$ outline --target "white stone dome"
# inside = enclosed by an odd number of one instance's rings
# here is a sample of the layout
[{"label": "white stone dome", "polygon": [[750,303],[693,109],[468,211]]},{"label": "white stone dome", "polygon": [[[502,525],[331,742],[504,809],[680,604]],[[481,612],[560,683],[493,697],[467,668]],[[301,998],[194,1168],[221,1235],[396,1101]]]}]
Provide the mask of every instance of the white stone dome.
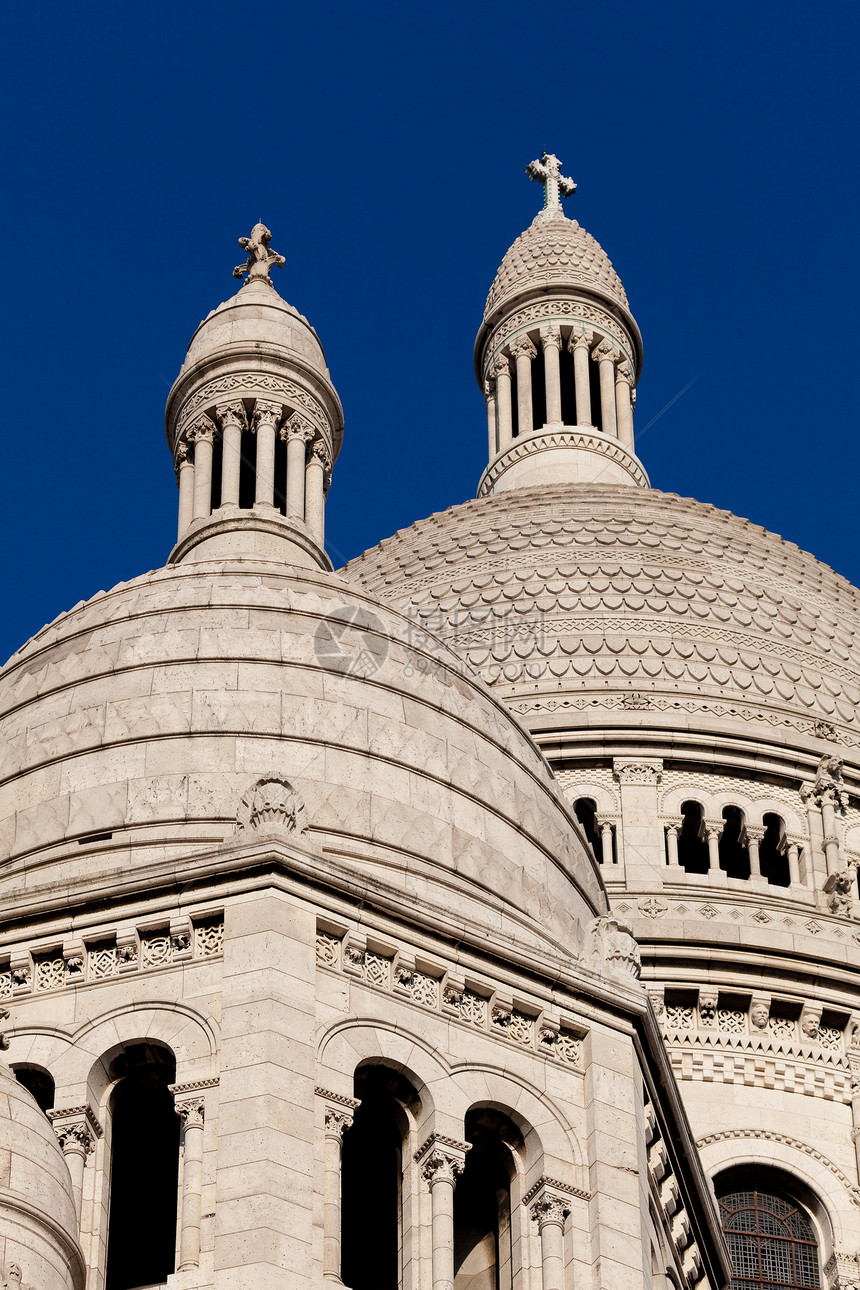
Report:
[{"label": "white stone dome", "polygon": [[19,1083],[4,1062],[0,1061],[0,1158],[6,1163],[0,1184],[0,1234],[7,1277],[13,1264],[20,1268],[22,1283],[52,1290],[80,1290],[84,1281],[83,1259],[77,1241],[78,1225],[69,1171],[54,1130],[30,1093]]},{"label": "white stone dome", "polygon": [[[236,840],[237,818],[249,790],[266,777],[286,780],[303,799],[307,843],[354,882],[394,882],[447,920],[456,889],[458,912],[545,953],[577,944],[581,925],[606,909],[602,882],[541,755],[509,713],[439,640],[339,578],[284,566],[237,561],[170,566],[119,586],[58,618],[16,653],[0,674],[0,855],[4,862],[4,893],[55,887],[76,875],[110,884],[164,862],[171,867]],[[347,673],[326,636],[334,622],[359,670]]]},{"label": "white stone dome", "polygon": [[629,306],[624,288],[607,254],[593,236],[559,209],[541,211],[526,230],[516,239],[503,258],[489,292],[484,313],[485,321],[524,290],[542,286],[583,287],[628,310]]},{"label": "white stone dome", "polygon": [[437,630],[534,729],[568,726],[698,731],[803,747],[816,756],[837,741],[845,750],[860,748],[860,591],[794,544],[724,510],[670,494],[599,483],[516,490],[468,502],[403,530],[347,565],[345,576]]}]

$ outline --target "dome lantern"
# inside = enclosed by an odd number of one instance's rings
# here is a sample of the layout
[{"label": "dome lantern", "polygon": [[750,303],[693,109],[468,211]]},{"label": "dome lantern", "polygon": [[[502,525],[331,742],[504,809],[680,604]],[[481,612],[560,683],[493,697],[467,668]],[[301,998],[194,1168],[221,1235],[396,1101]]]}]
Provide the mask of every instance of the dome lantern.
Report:
[{"label": "dome lantern", "polygon": [[489,462],[479,485],[479,495],[515,487],[598,481],[649,486],[648,478],[634,451],[633,411],[642,358],[642,341],[619,278],[603,249],[589,233],[563,213],[562,198],[573,195],[577,184],[561,174],[559,157],[545,152],[527,167],[526,175],[544,185],[544,207],[505,254],[490,290],[475,347],[475,371],[487,405]]},{"label": "dome lantern", "polygon": [[260,222],[239,243],[248,253],[247,261],[233,270],[234,277],[248,276],[238,293],[207,316],[192,336],[185,361],[167,399],[166,434],[173,454],[179,492],[178,540],[169,562],[251,555],[312,568],[332,569],[324,550],[324,507],[333,464],[342,442],[343,415],[319,339],[307,320],[278,294],[270,278],[270,268],[284,266],[284,257],[270,249],[272,233]]}]

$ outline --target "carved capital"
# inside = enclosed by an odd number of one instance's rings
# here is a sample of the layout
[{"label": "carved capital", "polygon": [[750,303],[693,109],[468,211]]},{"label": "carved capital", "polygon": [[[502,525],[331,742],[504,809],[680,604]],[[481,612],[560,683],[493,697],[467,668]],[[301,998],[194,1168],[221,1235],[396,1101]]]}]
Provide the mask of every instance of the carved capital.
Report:
[{"label": "carved capital", "polygon": [[282,405],[257,399],[255,406],[253,422],[256,429],[264,425],[276,428],[282,418]]},{"label": "carved capital", "polygon": [[500,376],[510,377],[510,359],[508,355],[501,353],[495,357],[489,374],[497,381]]},{"label": "carved capital", "polygon": [[325,1136],[342,1141],[343,1133],[353,1124],[353,1110],[343,1105],[326,1105],[324,1113]]},{"label": "carved capital", "polygon": [[629,924],[611,914],[605,914],[591,921],[586,928],[588,949],[586,965],[599,972],[631,977],[638,980],[641,972],[640,952]]},{"label": "carved capital", "polygon": [[243,431],[247,429],[247,418],[242,401],[235,401],[216,405],[216,414],[223,429],[237,427]]},{"label": "carved capital", "polygon": [[534,345],[527,335],[523,334],[515,339],[510,346],[511,351],[516,359],[525,358],[532,360],[536,357],[537,351]]},{"label": "carved capital", "polygon": [[571,1199],[574,1191],[557,1180],[544,1176],[532,1187],[523,1199],[523,1203],[529,1210],[530,1216],[540,1229],[549,1224],[555,1224],[562,1227],[571,1210]]},{"label": "carved capital", "polygon": [[559,326],[555,324],[548,324],[541,328],[540,337],[543,349],[553,348],[560,350],[562,346],[562,341],[561,332]]},{"label": "carved capital", "polygon": [[414,1159],[419,1164],[422,1176],[432,1187],[436,1182],[445,1181],[454,1185],[458,1176],[463,1172],[467,1152],[471,1149],[471,1144],[462,1142],[437,1134],[432,1134],[422,1145],[415,1154]]},{"label": "carved capital", "polygon": [[207,416],[201,415],[193,423],[188,433],[188,439],[192,442],[196,444],[203,441],[213,443],[217,428],[212,420]]},{"label": "carved capital", "polygon": [[79,1106],[53,1109],[48,1114],[64,1155],[77,1154],[87,1158],[94,1150],[96,1140],[102,1136],[102,1128],[88,1104]]},{"label": "carved capital", "polygon": [[590,350],[594,342],[595,334],[593,330],[582,323],[577,323],[574,328],[568,340],[568,349],[572,354],[576,348],[583,348]]},{"label": "carved capital", "polygon": [[241,799],[237,813],[236,834],[251,833],[256,830],[275,829],[289,833],[300,833],[304,831],[306,820],[304,804],[300,795],[286,779],[272,776],[264,778],[252,785]]},{"label": "carved capital", "polygon": [[285,423],[280,432],[280,437],[286,441],[301,438],[306,444],[313,439],[315,432],[313,425],[299,413],[293,413]]},{"label": "carved capital", "polygon": [[617,782],[623,785],[658,785],[662,778],[663,764],[661,760],[639,758],[635,759],[613,758],[613,775]]},{"label": "carved capital", "polygon": [[175,1110],[182,1123],[183,1132],[195,1127],[203,1128],[205,1113],[205,1099],[200,1093],[192,1095],[174,1095]]},{"label": "carved capital", "polygon": [[616,347],[605,337],[592,351],[591,356],[592,360],[597,362],[606,361],[617,363],[622,357],[620,350]]},{"label": "carved capital", "polygon": [[314,464],[320,466],[327,475],[330,472],[332,467],[332,458],[325,441],[321,439],[317,439],[312,443],[309,460]]},{"label": "carved capital", "polygon": [[629,363],[625,359],[617,364],[615,371],[615,375],[616,385],[625,384],[632,387],[633,378]]}]

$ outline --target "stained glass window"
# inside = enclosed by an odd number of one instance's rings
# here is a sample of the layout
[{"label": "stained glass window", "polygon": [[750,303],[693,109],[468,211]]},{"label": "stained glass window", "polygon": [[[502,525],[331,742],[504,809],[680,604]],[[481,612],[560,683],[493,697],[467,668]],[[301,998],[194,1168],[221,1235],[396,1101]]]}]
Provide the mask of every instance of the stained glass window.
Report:
[{"label": "stained glass window", "polygon": [[729,1290],[804,1290],[820,1286],[816,1237],[810,1219],[793,1201],[763,1191],[746,1190],[724,1195],[719,1202],[722,1223],[733,1265],[733,1275]]}]

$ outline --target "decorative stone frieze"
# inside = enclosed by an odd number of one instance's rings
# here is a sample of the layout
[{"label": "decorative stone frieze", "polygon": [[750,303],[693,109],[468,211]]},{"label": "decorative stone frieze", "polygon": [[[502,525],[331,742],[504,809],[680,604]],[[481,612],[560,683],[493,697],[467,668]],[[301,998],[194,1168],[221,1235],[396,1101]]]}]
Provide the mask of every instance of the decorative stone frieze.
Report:
[{"label": "decorative stone frieze", "polygon": [[663,770],[663,764],[661,760],[640,758],[627,760],[622,758],[614,758],[613,763],[613,775],[617,782],[623,785],[656,785],[661,782]]}]

